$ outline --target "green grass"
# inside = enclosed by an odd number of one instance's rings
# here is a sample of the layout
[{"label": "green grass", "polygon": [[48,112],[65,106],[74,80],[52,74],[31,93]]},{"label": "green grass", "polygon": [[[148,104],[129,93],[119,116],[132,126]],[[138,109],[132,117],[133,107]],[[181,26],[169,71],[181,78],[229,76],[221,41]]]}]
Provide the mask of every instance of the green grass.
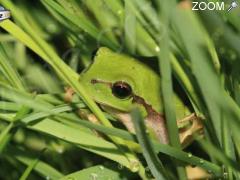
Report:
[{"label": "green grass", "polygon": [[[213,11],[194,12],[180,7],[178,1],[142,0],[89,0],[85,1],[77,0],[25,1],[0,0],[0,4],[11,10],[12,19],[0,22],[0,163],[0,178],[8,180],[19,179],[105,179],[111,177],[115,179],[149,179],[153,177],[160,179],[186,179],[185,166],[190,165],[198,166],[204,169],[214,177],[229,179],[240,179],[240,167],[239,163],[240,147],[240,89],[239,56],[240,33],[239,8],[230,13]],[[162,90],[159,95],[163,96],[164,107],[170,139],[170,145],[164,145],[152,140],[147,136],[142,118],[137,110],[131,113],[135,122],[136,136],[123,129],[112,126],[117,123],[114,118],[103,112],[88,94],[78,80],[78,74],[91,63],[91,53],[100,46],[105,46],[113,50],[122,52],[134,56],[156,56],[159,60]],[[176,114],[172,100],[174,83],[172,77],[176,80],[186,94],[195,113],[204,118],[205,139],[197,140],[186,148],[182,150],[178,138],[178,130],[176,124]],[[97,116],[102,124],[94,124],[80,118],[76,112],[80,109],[89,109]],[[67,104],[64,100],[64,90],[65,86],[70,86],[77,92],[71,104]],[[106,138],[98,137],[92,129],[101,132]]]}]

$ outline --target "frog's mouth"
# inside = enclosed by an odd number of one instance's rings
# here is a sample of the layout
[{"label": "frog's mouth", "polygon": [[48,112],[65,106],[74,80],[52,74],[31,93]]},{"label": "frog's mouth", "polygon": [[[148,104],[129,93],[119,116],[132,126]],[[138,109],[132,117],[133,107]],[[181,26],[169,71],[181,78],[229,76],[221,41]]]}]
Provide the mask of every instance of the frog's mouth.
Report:
[{"label": "frog's mouth", "polygon": [[[149,104],[145,102],[145,100],[139,96],[133,94],[131,98],[132,104],[141,105],[138,107],[141,107],[146,111],[147,115],[155,113],[159,113],[157,112],[155,112],[157,111],[153,109],[152,105]],[[93,100],[102,108],[100,109],[102,109],[107,112],[112,113],[128,113],[132,110],[130,109],[125,109],[118,106],[114,107],[111,103],[111,106],[110,104],[101,102],[96,99]]]},{"label": "frog's mouth", "polygon": [[111,113],[109,114],[116,113],[126,113],[130,112],[125,109],[121,109],[120,107],[113,107],[113,105],[110,105],[106,103],[100,102],[96,100],[94,100],[99,106],[100,108],[106,112]]},{"label": "frog's mouth", "polygon": [[110,112],[108,113],[112,114],[127,113],[129,113],[120,109],[117,109],[113,107],[106,105],[102,105],[104,104],[100,105],[101,109],[102,109],[106,112]]}]

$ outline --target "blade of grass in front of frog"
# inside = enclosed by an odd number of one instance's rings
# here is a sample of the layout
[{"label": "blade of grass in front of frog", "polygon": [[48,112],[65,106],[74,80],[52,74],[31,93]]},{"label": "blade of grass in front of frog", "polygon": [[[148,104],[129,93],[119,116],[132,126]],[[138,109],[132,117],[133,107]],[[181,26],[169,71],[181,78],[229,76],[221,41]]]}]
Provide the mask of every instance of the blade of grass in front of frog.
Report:
[{"label": "blade of grass in front of frog", "polygon": [[[68,111],[70,107],[68,109],[68,105],[64,106],[61,106],[51,109],[51,113],[54,114],[58,114],[53,118],[67,125],[71,122],[76,123],[76,126],[73,126],[75,130],[77,128],[79,133],[81,131],[88,132],[90,131],[86,131],[79,126],[80,125],[91,129],[95,129],[107,135],[110,135],[118,137],[134,142],[136,142],[136,137],[129,133],[129,132],[119,129],[113,128],[109,128],[101,125],[97,125],[90,122],[79,119],[79,117],[68,115],[70,114],[64,114],[64,112]],[[207,170],[209,170],[215,174],[217,174],[221,173],[221,169],[214,164],[209,163],[211,162],[204,161],[199,158],[192,155],[190,156],[189,154],[166,145],[158,144],[160,143],[153,142],[154,150],[157,152],[161,152],[182,161],[190,163],[201,167]],[[25,116],[21,121],[30,123],[36,121],[34,120],[42,119],[44,122],[44,118],[45,118],[49,117],[49,113],[40,112],[36,112]],[[76,140],[72,140],[69,142],[76,142]],[[205,163],[199,163],[203,161]],[[66,138],[69,139],[73,139],[71,138]]]},{"label": "blade of grass in front of frog", "polygon": [[165,116],[166,114],[166,119],[169,135],[169,139],[171,144],[176,147],[180,148],[181,147],[179,138],[178,134],[178,130],[176,122],[176,118],[174,106],[174,103],[168,103],[170,102],[174,102],[173,98],[172,100],[173,94],[173,90],[171,77],[172,73],[171,68],[170,59],[169,38],[168,29],[170,14],[163,9],[167,8],[168,10],[168,5],[163,3],[158,4],[161,8],[162,14],[161,13],[163,24],[164,24],[166,29],[165,32],[164,37],[163,35],[161,39],[156,39],[159,44],[161,48],[161,54],[160,52],[158,56],[159,58],[159,63],[161,78],[161,87],[164,106]]},{"label": "blade of grass in front of frog", "polygon": [[[162,39],[156,39],[156,40],[159,44],[160,49],[161,47],[161,53],[158,54],[160,70],[161,78],[161,87],[165,114],[167,127],[169,136],[170,144],[177,148],[181,149],[181,147],[178,130],[177,124],[176,117],[175,103],[173,97],[174,97],[172,81],[171,57],[170,44],[169,45],[170,40],[169,33],[168,35],[169,29],[169,25],[172,14],[172,12],[167,10],[170,9],[176,6],[176,2],[175,1],[167,2],[166,4],[166,1],[160,2],[159,0],[158,4],[159,8],[159,20],[161,17],[162,21],[163,26],[164,24],[165,30],[165,34],[160,38]],[[187,178],[184,165],[183,165],[178,162],[177,162],[176,166],[178,174],[178,178],[182,180]],[[174,103],[169,103],[169,102],[173,102]]]},{"label": "blade of grass in front of frog", "polygon": [[[221,168],[215,164],[202,159],[195,156],[189,153],[187,153],[183,151],[172,147],[168,145],[160,144],[158,144],[160,143],[155,141],[151,141],[155,152],[158,153],[160,152],[165,154],[176,159],[193,165],[198,166],[206,170],[206,171],[210,171],[218,177],[221,173]],[[62,119],[59,119],[59,121],[64,123],[71,122],[75,122],[91,129],[94,129],[105,134],[109,134],[115,136],[120,137],[129,141],[133,142],[137,142],[137,140],[136,136],[126,131],[121,129],[104,127],[105,126],[95,124],[90,122],[79,119],[79,117],[74,117],[66,116],[65,114],[61,114]],[[136,150],[141,151],[141,150],[138,144],[133,145],[135,146]]]},{"label": "blade of grass in front of frog", "polygon": [[143,119],[141,116],[140,111],[137,109],[133,109],[135,110],[132,110],[131,114],[134,124],[138,141],[141,146],[143,150],[143,154],[148,165],[152,173],[155,178],[160,180],[169,179],[169,176],[161,161],[159,160],[157,155],[155,151],[153,150],[151,142],[150,143],[149,138],[147,135],[146,130]]},{"label": "blade of grass in front of frog", "polygon": [[[176,129],[174,130],[175,134],[173,133],[174,132],[169,133],[173,138],[170,138],[174,141],[177,140],[178,137],[177,128],[175,128]],[[183,178],[187,177],[184,174],[184,169],[182,169],[181,167],[179,168],[183,170],[179,170],[181,171],[180,174],[181,177]],[[152,10],[151,8],[147,10],[153,12],[150,14],[154,14],[155,13],[153,9]],[[166,92],[170,95],[171,98],[171,93],[169,92],[172,92],[168,90],[170,89],[166,90]],[[142,16],[140,15],[137,16],[141,18],[140,19],[142,19],[142,22],[145,23],[147,23],[140,17]],[[169,75],[165,73],[167,72],[162,72],[166,78],[166,76],[167,76]],[[158,26],[160,26],[159,23],[157,23],[158,25],[157,30],[158,28],[158,30],[162,28]],[[174,113],[171,113],[174,111],[170,111],[172,112],[168,114],[170,115],[174,115]],[[134,7],[137,5],[132,3],[131,5]],[[171,126],[169,127],[172,129],[174,129],[174,128],[174,126]],[[174,122],[176,124],[176,122],[175,118],[173,118]],[[165,69],[166,71],[166,67],[162,66],[164,70]],[[145,0],[144,3],[147,3],[145,4],[149,5]],[[170,59],[168,65],[170,66]],[[145,11],[142,13],[147,14]],[[155,50],[157,51],[159,50],[155,49],[154,48],[154,52]],[[172,102],[170,101],[164,101],[166,102]],[[176,134],[177,134],[177,139],[175,135]],[[165,87],[165,86],[164,84],[164,89],[166,89]],[[159,39],[155,39],[155,41],[157,40]],[[170,75],[171,77],[171,73],[170,71]],[[167,85],[166,87],[168,87],[168,83]],[[163,58],[164,60],[166,59],[164,58]],[[149,17],[148,14],[147,16]],[[157,32],[160,33],[162,32]],[[155,20],[154,22],[156,22]],[[169,88],[171,89],[171,87]],[[168,104],[170,103],[166,103]],[[171,124],[170,122],[169,124]],[[175,127],[177,126],[175,125]],[[179,142],[178,144],[180,144]],[[136,11],[136,8],[135,9]],[[156,26],[156,23],[155,24]],[[166,63],[165,64],[166,66]]]},{"label": "blade of grass in front of frog", "polygon": [[[167,145],[160,144],[157,142],[151,142],[153,143],[153,147],[155,152],[161,152],[169,156],[177,159],[190,164],[201,167],[207,171],[207,170],[218,176],[222,173],[221,168],[222,167],[217,166],[217,165],[202,159],[191,154],[177,149]],[[127,140],[134,142],[136,142],[136,137],[128,132],[120,129],[114,128],[108,128],[101,125],[97,125],[87,121],[82,120],[78,120],[77,123],[89,128],[98,130],[99,131],[106,134],[110,134],[114,136],[120,137]],[[76,118],[66,117],[63,114],[63,118],[61,119],[58,118],[59,121],[65,123],[69,121],[76,121]],[[136,148],[140,149],[136,145]]]},{"label": "blade of grass in front of frog", "polygon": [[[62,114],[58,115],[55,119],[63,123],[58,123],[50,119],[44,118],[41,123],[34,120],[41,118],[48,117],[50,114],[42,113],[35,113],[23,119],[23,121],[29,123],[28,128],[42,132],[53,136],[68,142],[78,145],[79,147],[107,158],[117,162],[130,169],[134,172],[134,168],[140,169],[138,170],[143,171],[142,167],[138,163],[138,162],[134,160],[136,167],[129,167],[128,162],[125,156],[122,156],[119,152],[118,147],[113,144],[107,141],[101,139],[95,136],[95,134],[87,129],[83,129],[81,126],[81,122],[79,124],[79,120],[76,124],[69,122],[63,121],[72,117],[66,114]],[[65,112],[69,107],[60,107],[52,110],[55,113]],[[141,177],[145,178],[144,172],[139,172]],[[54,130],[49,127],[49,125],[54,125]],[[101,151],[101,149],[108,149],[105,151]],[[109,132],[105,132],[109,137]],[[31,124],[34,121],[37,123]],[[70,133],[63,133],[66,132],[72,132]],[[91,143],[88,142],[91,141]]]},{"label": "blade of grass in front of frog", "polygon": [[54,118],[45,118],[44,120],[40,121],[36,121],[35,123],[31,124],[28,125],[28,128],[32,130],[37,131],[41,133],[47,134],[54,137],[58,139],[60,139],[75,145],[81,148],[99,155],[111,160],[115,161],[123,165],[124,166],[129,168],[129,162],[127,158],[121,154],[121,152],[117,146],[117,145],[88,133],[81,131],[74,127],[71,127],[62,123],[55,121]]}]

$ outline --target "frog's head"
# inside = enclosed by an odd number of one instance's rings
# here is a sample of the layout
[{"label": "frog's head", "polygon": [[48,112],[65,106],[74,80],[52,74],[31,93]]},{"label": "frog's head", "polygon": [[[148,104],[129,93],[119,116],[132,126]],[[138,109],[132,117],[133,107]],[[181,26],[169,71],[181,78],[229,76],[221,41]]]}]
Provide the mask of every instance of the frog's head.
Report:
[{"label": "frog's head", "polygon": [[80,81],[87,91],[97,103],[98,103],[102,106],[109,107],[121,111],[126,112],[130,111],[133,105],[133,100],[134,94],[144,99],[144,101],[150,105],[158,111],[161,111],[161,106],[159,80],[160,80],[157,74],[151,69],[146,65],[135,59],[131,57],[113,52],[107,48],[103,47],[97,51],[92,64],[85,70],[81,73],[80,77]]}]

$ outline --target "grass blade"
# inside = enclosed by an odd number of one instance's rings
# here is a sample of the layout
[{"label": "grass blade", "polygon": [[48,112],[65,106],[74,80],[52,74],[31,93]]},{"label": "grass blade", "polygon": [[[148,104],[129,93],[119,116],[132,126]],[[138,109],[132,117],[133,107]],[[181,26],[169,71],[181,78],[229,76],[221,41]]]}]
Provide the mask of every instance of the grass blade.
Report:
[{"label": "grass blade", "polygon": [[143,154],[146,160],[149,167],[155,178],[160,180],[169,179],[165,169],[162,163],[158,158],[156,153],[155,152],[152,147],[152,145],[146,133],[146,129],[144,124],[143,119],[140,115],[140,110],[139,112],[136,108],[135,110],[133,110],[131,114],[133,119],[135,130],[136,130],[137,138],[143,150]]},{"label": "grass blade", "polygon": [[63,178],[59,179],[61,180],[78,179],[93,179],[104,180],[109,179],[120,180],[124,178],[117,172],[113,170],[108,168],[101,165],[96,165],[98,166],[93,166],[89,168],[84,169],[73,173],[63,177]]},{"label": "grass blade", "polygon": [[46,150],[45,149],[40,153],[39,157],[38,157],[32,161],[22,175],[19,179],[20,180],[26,180],[29,176],[31,172],[34,168],[35,166],[36,168],[36,166],[39,161],[41,154],[42,153]]}]

